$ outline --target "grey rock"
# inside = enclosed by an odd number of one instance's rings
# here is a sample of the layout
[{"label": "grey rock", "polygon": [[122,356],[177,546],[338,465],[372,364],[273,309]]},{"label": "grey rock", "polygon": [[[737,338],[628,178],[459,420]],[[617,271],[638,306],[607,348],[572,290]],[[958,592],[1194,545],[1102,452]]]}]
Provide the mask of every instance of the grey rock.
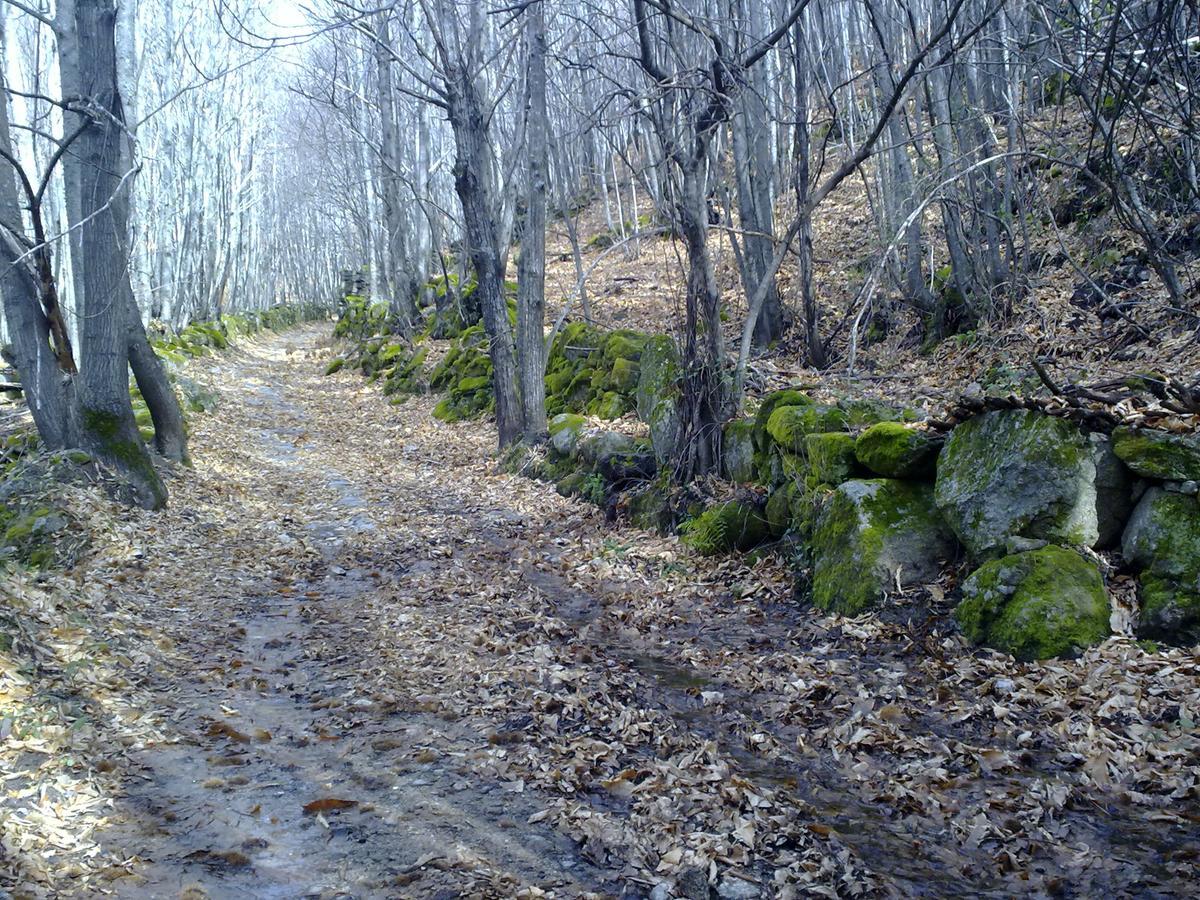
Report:
[{"label": "grey rock", "polygon": [[717,886],[717,895],[726,900],[753,900],[761,896],[761,890],[759,886],[748,881],[731,876],[725,876]]},{"label": "grey rock", "polygon": [[955,534],[974,556],[988,558],[1003,551],[1009,538],[1015,536],[1075,546],[1094,546],[1100,537],[1097,503],[1097,468],[1094,448],[1078,428],[1063,420],[1032,411],[1004,410],[982,414],[956,427],[938,457],[935,493],[937,505]]}]

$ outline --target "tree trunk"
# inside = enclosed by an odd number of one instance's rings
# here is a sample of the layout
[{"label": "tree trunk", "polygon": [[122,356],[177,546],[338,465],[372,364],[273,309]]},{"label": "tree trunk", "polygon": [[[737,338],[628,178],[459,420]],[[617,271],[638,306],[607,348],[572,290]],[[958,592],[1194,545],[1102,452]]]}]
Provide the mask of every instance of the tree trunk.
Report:
[{"label": "tree trunk", "polygon": [[134,488],[137,503],[147,508],[158,508],[166,503],[167,493],[138,431],[130,403],[128,361],[130,316],[133,306],[126,251],[128,182],[122,179],[123,112],[116,81],[114,33],[115,9],[111,0],[67,0],[59,3],[56,26],[59,42],[62,89],[67,98],[86,97],[99,113],[67,113],[68,131],[83,124],[82,132],[65,159],[67,192],[78,192],[68,208],[80,215],[72,224],[78,232],[79,255],[75,260],[83,371],[77,383],[80,408],[80,439],[85,449],[126,476]]},{"label": "tree trunk", "polygon": [[525,438],[531,442],[539,442],[547,436],[544,369],[545,363],[544,333],[545,305],[544,290],[545,268],[547,128],[545,52],[546,46],[543,4],[538,2],[526,8],[527,74],[529,105],[527,116],[527,150],[528,158],[526,219],[519,260],[517,320],[518,352]]},{"label": "tree trunk", "polygon": [[504,295],[502,260],[489,188],[491,176],[484,113],[477,89],[468,74],[459,66],[448,81],[450,98],[448,115],[455,138],[456,154],[454,169],[455,187],[462,206],[466,235],[477,280],[474,298],[480,305],[485,328],[489,336],[499,445],[503,448],[519,440],[523,431],[522,410],[518,395],[513,336]]},{"label": "tree trunk", "polygon": [[139,390],[148,407],[154,427],[156,449],[164,458],[190,465],[187,445],[186,427],[177,396],[168,379],[162,362],[152,348],[137,309],[132,309],[128,326],[128,360]]},{"label": "tree trunk", "polygon": [[[19,237],[24,234],[17,184],[17,176],[7,161],[0,160],[0,291],[15,364],[21,379],[22,390],[43,444],[50,449],[61,449],[74,443],[72,427],[74,395],[69,373],[52,349],[50,321],[40,304],[40,284],[26,261],[17,261],[26,249]],[[0,72],[0,149],[12,157],[3,72]]]},{"label": "tree trunk", "polygon": [[703,154],[698,153],[691,163],[681,169],[681,196],[679,204],[679,219],[688,260],[683,358],[684,386],[681,414],[681,426],[677,458],[684,481],[707,474],[716,468],[720,459],[721,425],[725,402],[722,375],[724,356],[722,324],[720,320],[720,297],[707,248],[707,232],[708,228]]},{"label": "tree trunk", "polygon": [[390,10],[380,13],[375,49],[381,122],[382,192],[384,218],[387,231],[385,280],[388,288],[391,312],[404,336],[411,337],[413,323],[416,319],[416,287],[413,282],[411,265],[405,244],[406,222],[400,200],[399,181],[399,154],[391,55]]}]

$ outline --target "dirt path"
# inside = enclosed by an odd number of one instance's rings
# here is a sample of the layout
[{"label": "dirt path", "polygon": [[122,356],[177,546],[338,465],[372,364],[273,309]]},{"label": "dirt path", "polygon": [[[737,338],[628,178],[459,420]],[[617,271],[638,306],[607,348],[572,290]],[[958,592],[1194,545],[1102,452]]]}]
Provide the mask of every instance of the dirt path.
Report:
[{"label": "dirt path", "polygon": [[1081,661],[1019,667],[997,655],[977,655],[909,612],[853,620],[821,618],[793,602],[790,575],[776,564],[694,560],[674,540],[613,528],[592,508],[557,497],[548,486],[494,472],[489,428],[440,426],[423,398],[395,407],[353,372],[322,378],[325,332],[313,326],[246,346],[192,373],[221,392],[219,409],[195,423],[195,471],[173,481],[170,510],[123,520],[110,550],[78,579],[96,586],[95,604],[133,622],[140,655],[127,666],[126,708],[108,710],[110,752],[98,790],[109,795],[106,816],[88,830],[94,858],[117,862],[52,894],[106,892],[132,897],[301,897],[724,896],[1096,896],[1169,896],[1188,889],[1198,870],[1195,708],[1200,671],[1194,654],[1148,652],[1117,640]]}]

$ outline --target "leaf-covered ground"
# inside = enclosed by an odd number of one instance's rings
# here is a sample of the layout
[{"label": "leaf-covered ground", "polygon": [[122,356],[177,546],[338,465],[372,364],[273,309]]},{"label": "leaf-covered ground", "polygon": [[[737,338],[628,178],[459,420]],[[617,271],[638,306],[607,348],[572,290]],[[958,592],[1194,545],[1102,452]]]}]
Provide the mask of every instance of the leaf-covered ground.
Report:
[{"label": "leaf-covered ground", "polygon": [[0,887],[17,896],[357,897],[796,896],[1177,896],[1192,892],[1200,864],[1199,660],[1193,651],[1145,649],[1119,636],[1080,660],[1028,665],[965,648],[940,614],[949,602],[937,584],[876,616],[827,618],[795,601],[791,575],[773,561],[697,560],[676,542],[608,523],[597,509],[558,497],[549,486],[496,471],[489,427],[436,423],[429,398],[394,406],[352,372],[322,379],[327,328],[311,326],[196,363],[190,373],[221,392],[218,410],[194,422],[194,469],[173,477],[170,509],[154,514],[116,510],[92,489],[71,488],[69,500],[94,533],[92,555],[66,575],[7,577],[0,649]]}]

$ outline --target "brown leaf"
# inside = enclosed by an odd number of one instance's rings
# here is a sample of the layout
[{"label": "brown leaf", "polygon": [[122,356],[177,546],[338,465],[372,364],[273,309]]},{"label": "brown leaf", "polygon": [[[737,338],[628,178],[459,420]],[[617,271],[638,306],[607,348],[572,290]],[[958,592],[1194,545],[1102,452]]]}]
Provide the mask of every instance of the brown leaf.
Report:
[{"label": "brown leaf", "polygon": [[344,810],[352,808],[358,805],[358,801],[335,798],[323,798],[311,802],[303,806],[303,812],[307,815]]}]

